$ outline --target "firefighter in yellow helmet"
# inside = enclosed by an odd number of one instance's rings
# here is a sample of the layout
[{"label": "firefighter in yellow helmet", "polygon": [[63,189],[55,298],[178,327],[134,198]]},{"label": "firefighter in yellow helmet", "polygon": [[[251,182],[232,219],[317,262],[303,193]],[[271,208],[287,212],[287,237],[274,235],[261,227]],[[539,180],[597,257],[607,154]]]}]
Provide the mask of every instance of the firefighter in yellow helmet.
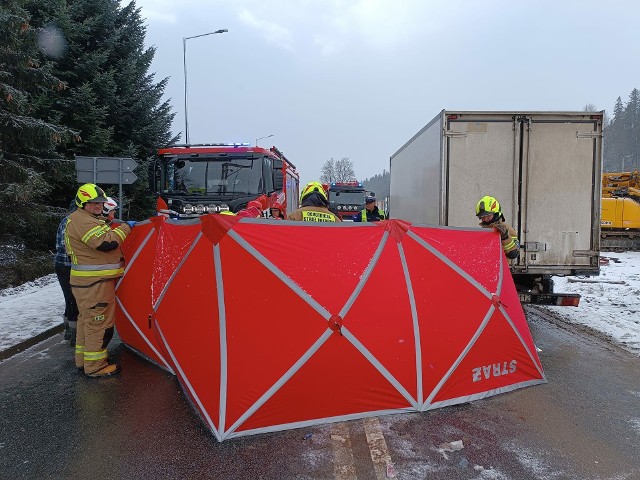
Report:
[{"label": "firefighter in yellow helmet", "polygon": [[134,221],[129,221],[111,229],[102,215],[104,206],[108,199],[103,190],[95,184],[85,184],[78,188],[75,201],[78,208],[68,218],[65,233],[66,250],[71,260],[71,268],[70,281],[73,293],[77,301],[79,311],[75,352],[76,367],[90,377],[106,377],[119,372],[119,365],[109,364],[107,347],[114,333],[115,305],[115,286],[117,278],[121,277],[124,271],[124,264],[120,246],[131,231]]},{"label": "firefighter in yellow helmet", "polygon": [[506,222],[499,203],[497,199],[491,196],[483,196],[478,202],[476,206],[476,215],[480,220],[480,226],[484,228],[492,228],[500,233],[502,245],[504,251],[507,258],[515,263],[519,257],[519,252],[520,246],[516,231],[509,225]]},{"label": "firefighter in yellow helmet", "polygon": [[291,213],[287,217],[288,220],[293,220],[309,222],[341,222],[340,218],[329,210],[329,204],[326,192],[322,184],[316,180],[308,183],[302,191],[300,198],[301,207]]}]

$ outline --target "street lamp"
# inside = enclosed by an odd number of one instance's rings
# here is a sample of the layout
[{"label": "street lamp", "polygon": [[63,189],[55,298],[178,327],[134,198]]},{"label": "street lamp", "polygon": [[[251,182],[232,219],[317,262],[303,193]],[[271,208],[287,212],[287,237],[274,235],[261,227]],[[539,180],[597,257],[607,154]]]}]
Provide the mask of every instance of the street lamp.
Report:
[{"label": "street lamp", "polygon": [[191,142],[189,141],[188,120],[188,104],[187,75],[186,52],[186,42],[187,40],[200,37],[228,32],[228,29],[220,29],[215,31],[207,33],[194,36],[187,37],[183,37],[183,57],[184,79],[184,93],[185,115],[185,140],[187,145]]},{"label": "street lamp", "polygon": [[255,142],[255,146],[257,147],[258,146],[258,142],[259,140],[269,138],[274,136],[274,134],[271,134],[269,135],[257,138]]}]

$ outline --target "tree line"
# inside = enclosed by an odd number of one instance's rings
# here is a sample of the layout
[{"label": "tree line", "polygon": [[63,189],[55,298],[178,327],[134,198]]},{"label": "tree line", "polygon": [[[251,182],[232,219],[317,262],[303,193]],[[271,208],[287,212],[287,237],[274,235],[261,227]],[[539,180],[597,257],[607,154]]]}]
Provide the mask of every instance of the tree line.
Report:
[{"label": "tree line", "polygon": [[603,169],[607,172],[640,170],[640,91],[634,88],[630,93],[625,104],[620,97],[617,98],[613,109],[613,116],[609,119],[605,119],[604,134]]},{"label": "tree line", "polygon": [[[157,80],[150,68],[156,49],[144,47],[146,28],[135,1],[122,7],[120,0],[13,0],[0,4],[0,210],[0,285],[15,284],[52,271],[51,254],[55,246],[55,231],[77,190],[74,156],[117,156],[137,158],[142,173],[147,169],[149,159],[158,148],[174,143],[177,139],[170,131],[174,115],[170,103],[162,100],[168,78]],[[148,191],[147,175],[143,173],[135,184],[126,187],[123,202],[130,218],[147,218],[153,210],[153,200]],[[117,186],[106,189],[108,195],[117,196]]]}]

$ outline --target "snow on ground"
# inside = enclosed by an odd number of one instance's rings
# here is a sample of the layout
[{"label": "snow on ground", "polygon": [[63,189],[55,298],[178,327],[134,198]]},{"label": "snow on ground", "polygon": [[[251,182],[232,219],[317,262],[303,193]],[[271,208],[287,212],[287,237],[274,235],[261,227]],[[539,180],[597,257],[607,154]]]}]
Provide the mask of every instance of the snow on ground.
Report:
[{"label": "snow on ground", "polygon": [[64,305],[64,296],[54,273],[16,287],[0,290],[0,352],[16,345],[49,329],[63,323]]},{"label": "snow on ground", "polygon": [[[544,307],[562,316],[567,321],[587,326],[608,335],[614,341],[640,356],[640,252],[628,252],[624,253],[602,253],[602,258],[609,259],[609,263],[601,266],[600,277],[555,277],[555,288],[556,292],[579,293],[583,296],[578,307]],[[0,290],[0,352],[62,323],[64,304],[63,296],[55,275],[49,275],[17,287]]]},{"label": "snow on ground", "polygon": [[601,259],[608,260],[608,264],[601,265],[600,275],[596,277],[554,277],[554,291],[565,293],[578,293],[582,296],[579,307],[545,307],[558,314],[568,321],[586,326],[603,333],[635,354],[640,355],[640,252],[627,252],[619,253],[601,252]]}]

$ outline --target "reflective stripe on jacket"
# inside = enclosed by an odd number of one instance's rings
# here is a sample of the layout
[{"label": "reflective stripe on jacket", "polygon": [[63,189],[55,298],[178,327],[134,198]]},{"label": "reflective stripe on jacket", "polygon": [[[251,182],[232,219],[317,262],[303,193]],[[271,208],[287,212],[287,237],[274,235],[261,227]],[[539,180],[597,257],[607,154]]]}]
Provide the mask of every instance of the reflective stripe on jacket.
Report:
[{"label": "reflective stripe on jacket", "polygon": [[302,207],[296,210],[286,217],[288,220],[292,220],[310,222],[341,222],[340,218],[324,207],[310,206]]},{"label": "reflective stripe on jacket", "polygon": [[[499,222],[507,227],[507,238],[501,238],[501,242],[503,250],[508,259],[512,260],[519,256],[519,250],[520,246],[516,231],[508,224],[505,222]],[[494,222],[490,224],[486,224],[481,221],[480,226],[484,228],[492,228],[498,222]]]},{"label": "reflective stripe on jacket", "polygon": [[69,215],[66,227],[65,234],[66,250],[71,260],[71,284],[77,286],[84,286],[89,285],[100,279],[116,278],[122,276],[125,269],[120,246],[131,230],[128,224],[124,223],[113,229],[108,226],[102,218],[91,214],[83,209],[79,209]]},{"label": "reflective stripe on jacket", "polygon": [[358,214],[353,217],[354,222],[363,222],[378,221],[385,220],[384,213],[380,212],[377,206],[376,206],[370,211],[365,208]]}]

